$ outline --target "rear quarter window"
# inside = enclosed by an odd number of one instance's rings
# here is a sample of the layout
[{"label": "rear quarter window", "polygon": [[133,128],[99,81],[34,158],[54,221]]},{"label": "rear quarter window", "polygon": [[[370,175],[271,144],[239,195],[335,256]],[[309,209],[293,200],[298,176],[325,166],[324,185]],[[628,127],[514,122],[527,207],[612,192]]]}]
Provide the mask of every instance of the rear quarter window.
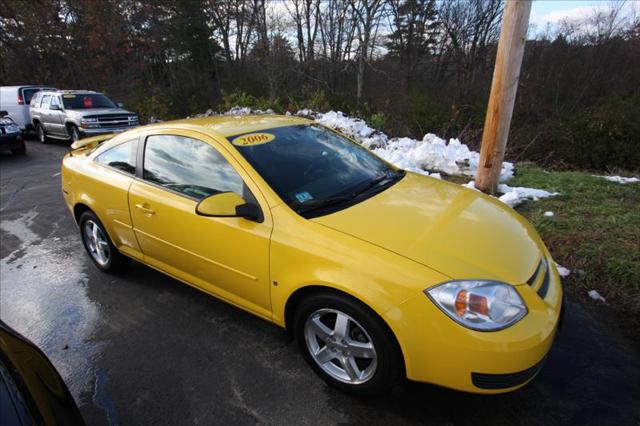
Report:
[{"label": "rear quarter window", "polygon": [[130,175],[135,175],[136,152],[137,148],[137,139],[133,140],[127,141],[109,149],[98,155],[94,160],[98,163],[110,167]]}]

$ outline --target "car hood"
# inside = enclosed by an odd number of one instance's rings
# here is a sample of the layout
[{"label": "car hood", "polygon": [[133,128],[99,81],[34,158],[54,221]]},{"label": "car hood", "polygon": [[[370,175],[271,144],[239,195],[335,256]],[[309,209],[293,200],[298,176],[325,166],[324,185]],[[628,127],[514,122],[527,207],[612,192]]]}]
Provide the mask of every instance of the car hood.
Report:
[{"label": "car hood", "polygon": [[93,109],[88,109],[78,110],[68,109],[64,111],[79,117],[89,117],[105,115],[113,114],[124,115],[135,115],[135,114],[127,110],[120,108],[97,108]]},{"label": "car hood", "polygon": [[525,283],[533,273],[541,258],[540,239],[534,228],[512,209],[499,201],[477,191],[436,179],[408,172],[402,180],[376,196],[336,213],[311,219],[315,222],[389,250],[420,263],[454,279],[490,279],[503,281],[515,285]]}]

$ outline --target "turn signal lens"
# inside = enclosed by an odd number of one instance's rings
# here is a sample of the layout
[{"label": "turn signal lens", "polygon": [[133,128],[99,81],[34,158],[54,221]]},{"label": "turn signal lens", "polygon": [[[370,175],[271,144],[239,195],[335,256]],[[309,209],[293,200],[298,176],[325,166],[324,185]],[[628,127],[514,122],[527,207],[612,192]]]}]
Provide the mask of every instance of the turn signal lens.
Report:
[{"label": "turn signal lens", "polygon": [[470,280],[468,281],[451,281],[426,290],[425,294],[445,313],[455,321],[464,326],[478,331],[493,331],[505,328],[514,324],[525,316],[527,312],[526,305],[514,288],[506,283],[491,281]]},{"label": "turn signal lens", "polygon": [[456,298],[455,305],[455,310],[457,315],[461,317],[463,316],[466,310],[467,304],[467,293],[464,289],[458,293],[458,294]]}]

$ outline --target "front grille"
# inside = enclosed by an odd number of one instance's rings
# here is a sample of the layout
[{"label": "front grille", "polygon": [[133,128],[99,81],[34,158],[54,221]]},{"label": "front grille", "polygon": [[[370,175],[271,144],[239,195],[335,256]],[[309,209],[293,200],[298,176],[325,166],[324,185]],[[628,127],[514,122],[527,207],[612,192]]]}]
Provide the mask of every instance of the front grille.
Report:
[{"label": "front grille", "polygon": [[523,384],[535,376],[539,372],[543,365],[544,359],[535,365],[525,370],[514,373],[503,374],[471,373],[472,383],[477,387],[483,389],[504,389],[514,387]]},{"label": "front grille", "polygon": [[543,258],[538,265],[534,273],[526,282],[533,288],[537,288],[537,293],[543,300],[546,296],[548,291],[550,280],[550,272],[547,260]]},{"label": "front grille", "polygon": [[106,115],[102,115],[91,117],[85,117],[88,118],[97,118],[99,127],[108,128],[118,127],[137,126],[138,124],[137,120],[133,121],[129,120],[130,115],[116,114],[110,114]]}]

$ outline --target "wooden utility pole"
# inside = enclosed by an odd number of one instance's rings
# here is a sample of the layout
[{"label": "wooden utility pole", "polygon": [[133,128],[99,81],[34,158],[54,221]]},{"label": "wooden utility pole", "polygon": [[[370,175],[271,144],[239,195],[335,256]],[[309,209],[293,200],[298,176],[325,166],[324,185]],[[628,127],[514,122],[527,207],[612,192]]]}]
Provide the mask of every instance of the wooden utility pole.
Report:
[{"label": "wooden utility pole", "polygon": [[476,174],[475,186],[484,192],[495,193],[499,179],[507,142],[525,44],[531,6],[531,0],[506,0],[503,15],[491,90],[483,133],[479,164]]}]

